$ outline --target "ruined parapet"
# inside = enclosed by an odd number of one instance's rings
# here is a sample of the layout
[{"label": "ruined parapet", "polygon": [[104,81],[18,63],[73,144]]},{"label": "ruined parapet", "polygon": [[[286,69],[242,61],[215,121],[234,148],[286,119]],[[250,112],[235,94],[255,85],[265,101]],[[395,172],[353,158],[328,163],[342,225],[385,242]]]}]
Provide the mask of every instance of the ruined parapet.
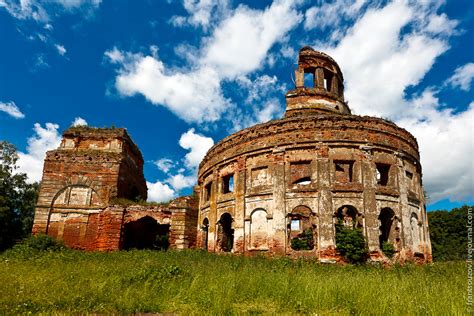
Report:
[{"label": "ruined parapet", "polygon": [[[92,249],[97,247],[96,238],[98,232],[110,229],[100,226],[106,222],[110,224],[111,220],[105,218],[102,212],[108,205],[110,200],[117,197],[133,199],[147,199],[147,190],[143,172],[143,159],[140,152],[123,128],[108,128],[72,127],[64,132],[60,147],[48,152],[45,160],[33,228],[33,233],[44,233],[65,241],[66,244],[76,248]],[[116,219],[118,215],[114,213],[112,222],[122,223]],[[120,232],[120,223],[118,228]]]},{"label": "ruined parapet", "polygon": [[331,57],[324,53],[316,51],[310,47],[302,47],[299,53],[298,67],[295,71],[295,88],[287,92],[286,97],[287,108],[286,109],[285,117],[319,114],[348,114],[352,113],[344,100],[344,84],[342,73],[338,65]]},{"label": "ruined parapet", "polygon": [[[287,93],[287,110],[285,118],[250,127],[225,138],[210,149],[199,166],[198,179],[199,196],[198,245],[213,252],[228,252],[250,254],[261,253],[299,257],[313,256],[324,262],[339,261],[336,246],[336,223],[343,222],[363,229],[372,260],[388,260],[381,250],[384,242],[390,242],[396,249],[395,260],[430,261],[431,253],[421,175],[421,168],[417,141],[409,132],[391,122],[378,118],[352,115],[343,98],[342,74],[336,62],[329,56],[304,47],[300,52],[296,88]],[[315,87],[307,88],[302,86],[305,72],[315,73]],[[330,90],[320,84],[328,77],[326,70],[331,72]]]}]

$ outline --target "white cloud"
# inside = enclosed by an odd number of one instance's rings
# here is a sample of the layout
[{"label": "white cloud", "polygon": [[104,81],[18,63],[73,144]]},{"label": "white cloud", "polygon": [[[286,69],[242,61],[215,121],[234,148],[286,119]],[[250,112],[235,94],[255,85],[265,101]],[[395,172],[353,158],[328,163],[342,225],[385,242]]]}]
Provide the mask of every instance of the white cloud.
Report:
[{"label": "white cloud", "polygon": [[87,126],[88,124],[86,120],[80,117],[76,117],[72,123],[72,126]]},{"label": "white cloud", "polygon": [[244,76],[262,67],[268,52],[273,45],[283,39],[285,35],[301,21],[302,17],[294,7],[294,1],[286,0],[278,0],[264,10],[254,10],[241,5],[220,22],[213,31],[211,36],[202,40],[202,46],[197,52],[198,58],[193,59],[189,58],[193,63],[184,70],[168,69],[156,54],[152,56],[145,56],[141,54],[133,54],[119,51],[115,48],[104,53],[112,62],[120,65],[116,79],[115,86],[122,96],[131,96],[137,94],[141,94],[148,100],[154,104],[165,106],[178,116],[188,122],[212,122],[218,120],[223,113],[235,107],[230,100],[224,97],[221,87],[223,81],[235,80],[238,76]]},{"label": "white cloud", "polygon": [[4,112],[13,117],[17,119],[20,119],[25,117],[25,116],[18,107],[13,101],[7,102],[1,102],[0,100],[0,111]]},{"label": "white cloud", "polygon": [[262,11],[258,10],[252,10],[245,6],[239,6],[230,17],[224,20],[215,30],[211,38],[206,41],[206,45],[203,50],[204,51],[203,64],[212,66],[224,78],[232,79],[240,75],[245,75],[259,68],[266,57],[269,50],[275,43],[280,41],[285,35],[301,21],[302,17],[294,8],[294,1],[284,0],[279,1],[274,1],[271,6]]},{"label": "white cloud", "polygon": [[167,158],[163,158],[156,161],[154,161],[154,163],[158,168],[160,170],[165,173],[167,173],[172,169],[175,164],[173,161],[173,160]]},{"label": "white cloud", "polygon": [[189,129],[186,133],[182,134],[179,141],[179,145],[183,148],[190,151],[185,155],[185,165],[188,169],[193,170],[197,168],[205,155],[210,148],[214,145],[213,139],[196,133],[194,129]]},{"label": "white cloud", "polygon": [[183,5],[185,9],[189,15],[188,17],[182,16],[173,16],[170,21],[174,26],[181,27],[186,25],[190,25],[196,27],[201,27],[205,30],[209,28],[212,23],[226,15],[229,9],[229,0],[183,0]]},{"label": "white cloud", "polygon": [[27,153],[20,152],[18,153],[19,159],[18,161],[19,171],[27,174],[29,182],[41,181],[44,161],[46,155],[46,151],[54,149],[58,147],[61,141],[61,136],[58,131],[59,125],[51,123],[46,123],[44,129],[39,123],[35,123],[34,127],[35,135],[29,138],[28,137]]},{"label": "white cloud", "polygon": [[358,0],[354,2],[345,0],[337,0],[333,2],[325,2],[318,6],[314,6],[310,8],[306,11],[305,16],[304,28],[307,30],[318,28],[324,30],[330,26],[339,24],[342,19],[346,17],[353,17],[357,15],[366,2],[366,0]]},{"label": "white cloud", "polygon": [[461,90],[468,91],[470,90],[471,84],[474,77],[474,63],[468,63],[464,65],[457,68],[456,69],[454,73],[446,82],[446,84],[448,84],[452,86],[453,87],[459,87]]},{"label": "white cloud", "polygon": [[166,69],[162,61],[151,56],[131,55],[131,63],[125,65],[116,78],[116,86],[119,92],[125,96],[131,96],[137,94],[141,94],[154,104],[163,104],[179,117],[188,122],[197,122],[214,121],[218,119],[229,103],[229,101],[223,97],[220,85],[220,81],[216,72],[211,68],[207,67],[199,69],[190,73],[172,72]]},{"label": "white cloud", "polygon": [[178,174],[170,176],[165,182],[169,183],[173,188],[174,190],[179,191],[185,188],[191,187],[197,183],[197,176],[193,175],[186,176],[180,173],[178,173]]},{"label": "white cloud", "polygon": [[[182,134],[179,140],[179,144],[182,148],[187,150],[188,152],[183,159],[179,163],[167,158],[160,159],[154,162],[157,167],[162,171],[167,174],[168,178],[164,182],[170,185],[175,192],[181,191],[183,189],[191,187],[195,185],[197,181],[197,170],[199,165],[209,148],[213,146],[214,142],[212,138],[196,133],[194,129],[191,129]],[[178,169],[177,173],[172,172],[170,171]],[[185,168],[181,167],[180,164],[184,164]]]},{"label": "white cloud", "polygon": [[167,185],[159,181],[153,182],[155,183],[149,182],[147,180],[146,185],[147,183],[148,193],[148,201],[159,202],[166,202],[176,197],[176,192]]},{"label": "white cloud", "polygon": [[58,52],[61,56],[64,56],[67,51],[65,47],[64,46],[59,44],[55,44],[55,46]]},{"label": "white cloud", "polygon": [[0,0],[0,8],[4,7],[8,13],[17,19],[24,20],[33,20],[40,23],[45,23],[45,26],[51,25],[47,23],[51,20],[51,14],[47,11],[54,9],[69,11],[87,8],[96,9],[100,4],[102,0],[22,0],[18,1],[14,0]]},{"label": "white cloud", "polygon": [[[418,84],[433,65],[437,57],[448,49],[448,43],[446,39],[428,34],[419,22],[436,14],[422,7],[410,6],[404,2],[393,2],[380,9],[369,9],[355,24],[340,41],[337,46],[324,49],[340,63],[346,82],[345,96],[350,102],[350,106],[356,113],[391,117],[401,113],[404,107],[404,92],[407,87]],[[410,33],[402,34],[403,29],[409,26],[413,28]]]},{"label": "white cloud", "polygon": [[447,198],[451,200],[466,200],[474,197],[474,167],[472,160],[474,153],[474,130],[472,124],[474,120],[474,101],[469,106],[465,111],[454,113],[450,108],[441,110],[438,98],[432,90],[426,90],[408,104],[412,109],[407,117],[396,122],[413,134],[419,142],[424,184],[425,189],[428,193],[431,203]]}]

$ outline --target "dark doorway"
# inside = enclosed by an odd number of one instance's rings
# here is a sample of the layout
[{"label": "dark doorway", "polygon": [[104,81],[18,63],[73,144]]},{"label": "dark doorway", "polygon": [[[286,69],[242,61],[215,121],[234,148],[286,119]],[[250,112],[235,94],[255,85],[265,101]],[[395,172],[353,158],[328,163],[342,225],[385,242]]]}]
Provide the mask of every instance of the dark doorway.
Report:
[{"label": "dark doorway", "polygon": [[221,215],[220,219],[217,224],[218,224],[218,238],[217,243],[222,251],[226,252],[230,252],[233,247],[234,231],[232,228],[232,222],[233,220],[230,214],[225,213]]},{"label": "dark doorway", "polygon": [[166,250],[169,246],[169,231],[170,225],[161,225],[154,219],[148,216],[146,216],[135,221],[130,222],[124,225],[122,240],[122,249],[147,249]]},{"label": "dark doorway", "polygon": [[203,221],[202,229],[203,233],[203,248],[207,250],[208,250],[208,244],[209,226],[209,221],[206,217]]},{"label": "dark doorway", "polygon": [[379,217],[380,225],[380,235],[379,239],[381,249],[384,242],[393,242],[392,238],[391,238],[393,234],[392,232],[394,227],[391,226],[393,226],[393,222],[395,215],[393,211],[389,208],[383,208],[380,213]]}]

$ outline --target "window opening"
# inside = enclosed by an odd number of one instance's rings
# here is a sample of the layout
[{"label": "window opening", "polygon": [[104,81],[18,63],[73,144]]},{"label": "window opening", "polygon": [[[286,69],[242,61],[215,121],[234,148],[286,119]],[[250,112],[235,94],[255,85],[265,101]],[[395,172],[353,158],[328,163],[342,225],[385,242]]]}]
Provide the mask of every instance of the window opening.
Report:
[{"label": "window opening", "polygon": [[227,194],[225,193],[230,193],[234,191],[234,176],[235,175],[231,174],[223,177],[222,189],[222,193]]},{"label": "window opening", "polygon": [[377,184],[384,186],[385,186],[388,184],[389,176],[390,165],[384,164],[378,164],[377,162],[376,167],[376,174]]}]

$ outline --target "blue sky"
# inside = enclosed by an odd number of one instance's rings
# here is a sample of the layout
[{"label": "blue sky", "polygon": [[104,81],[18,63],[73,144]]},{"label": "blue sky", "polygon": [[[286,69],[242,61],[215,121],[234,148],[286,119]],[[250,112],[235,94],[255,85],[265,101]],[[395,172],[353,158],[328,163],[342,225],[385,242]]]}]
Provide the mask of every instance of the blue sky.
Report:
[{"label": "blue sky", "polygon": [[424,186],[430,198],[428,209],[450,208],[474,201],[473,167],[474,69],[474,2],[469,0],[447,1],[309,1],[297,0],[251,1],[211,0],[133,0],[0,0],[0,134],[0,138],[17,145],[20,169],[28,174],[31,181],[40,180],[45,151],[57,147],[62,131],[72,124],[125,127],[141,150],[145,160],[145,175],[148,183],[150,200],[164,200],[191,192],[199,162],[209,147],[236,130],[280,117],[285,109],[284,93],[293,86],[291,77],[299,48],[310,45],[333,56],[341,67],[345,78],[345,95],[354,114],[386,117],[412,132],[418,139],[423,167]]}]

